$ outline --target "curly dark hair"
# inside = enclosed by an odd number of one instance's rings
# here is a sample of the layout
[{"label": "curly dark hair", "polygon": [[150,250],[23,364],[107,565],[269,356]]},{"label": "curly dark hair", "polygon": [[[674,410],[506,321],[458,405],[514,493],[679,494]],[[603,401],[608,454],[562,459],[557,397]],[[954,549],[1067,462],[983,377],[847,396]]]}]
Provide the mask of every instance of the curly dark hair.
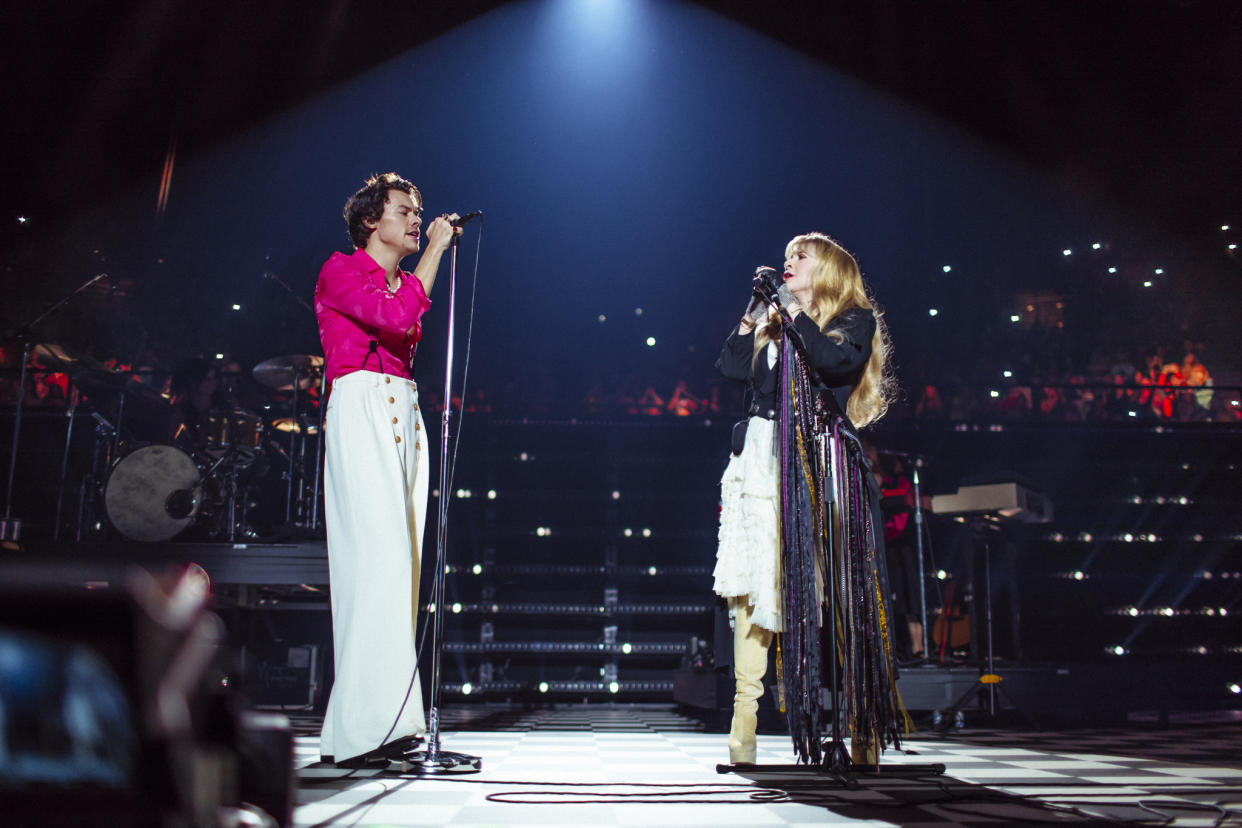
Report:
[{"label": "curly dark hair", "polygon": [[358,248],[364,248],[374,228],[366,226],[365,221],[378,222],[382,216],[389,190],[399,190],[410,195],[421,209],[422,203],[421,194],[415,185],[393,172],[374,175],[346,202],[343,211],[351,241]]}]

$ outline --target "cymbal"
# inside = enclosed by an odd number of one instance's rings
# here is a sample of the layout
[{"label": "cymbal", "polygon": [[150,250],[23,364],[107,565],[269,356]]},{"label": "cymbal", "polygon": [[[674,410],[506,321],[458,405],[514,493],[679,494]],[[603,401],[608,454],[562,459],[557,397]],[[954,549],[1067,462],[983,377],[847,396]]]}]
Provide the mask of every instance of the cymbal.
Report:
[{"label": "cymbal", "polygon": [[39,364],[46,368],[67,372],[78,366],[79,360],[61,345],[49,343],[33,345],[31,352],[37,359]]},{"label": "cymbal", "polygon": [[276,390],[291,390],[296,379],[299,390],[309,388],[313,379],[321,376],[324,357],[316,355],[284,355],[268,359],[255,366],[252,372],[256,382]]},{"label": "cymbal", "polygon": [[302,422],[297,422],[291,417],[281,417],[272,421],[271,425],[275,430],[287,433],[304,431],[308,434],[317,434],[319,430],[318,423],[309,422],[304,418],[300,418]]},{"label": "cymbal", "polygon": [[74,376],[83,372],[90,372],[113,373],[113,370],[91,357],[83,354],[78,354],[58,344],[48,343],[33,345],[31,352],[40,367],[50,370],[67,373]]}]

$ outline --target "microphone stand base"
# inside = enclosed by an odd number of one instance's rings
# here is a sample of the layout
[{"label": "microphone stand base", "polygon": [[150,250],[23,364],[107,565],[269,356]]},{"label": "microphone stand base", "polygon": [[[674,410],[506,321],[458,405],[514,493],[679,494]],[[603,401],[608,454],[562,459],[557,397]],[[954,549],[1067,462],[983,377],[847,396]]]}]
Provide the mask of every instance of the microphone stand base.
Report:
[{"label": "microphone stand base", "polygon": [[428,750],[420,750],[401,757],[400,768],[402,773],[423,774],[427,775],[440,774],[471,774],[480,772],[482,768],[482,759],[476,756],[448,751],[437,751],[433,758]]}]

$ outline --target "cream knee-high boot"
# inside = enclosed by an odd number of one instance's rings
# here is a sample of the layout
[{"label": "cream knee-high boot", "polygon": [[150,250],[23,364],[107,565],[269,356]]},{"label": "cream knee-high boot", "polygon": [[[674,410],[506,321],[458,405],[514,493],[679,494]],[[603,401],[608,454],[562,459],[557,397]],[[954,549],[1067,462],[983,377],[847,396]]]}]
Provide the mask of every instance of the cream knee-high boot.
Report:
[{"label": "cream knee-high boot", "polygon": [[751,623],[751,609],[744,598],[729,600],[735,609],[734,644],[734,671],[736,688],[733,719],[728,743],[731,764],[754,764],[756,757],[756,736],[758,700],[763,691],[762,681],[767,669],[768,651],[773,636],[772,632]]}]

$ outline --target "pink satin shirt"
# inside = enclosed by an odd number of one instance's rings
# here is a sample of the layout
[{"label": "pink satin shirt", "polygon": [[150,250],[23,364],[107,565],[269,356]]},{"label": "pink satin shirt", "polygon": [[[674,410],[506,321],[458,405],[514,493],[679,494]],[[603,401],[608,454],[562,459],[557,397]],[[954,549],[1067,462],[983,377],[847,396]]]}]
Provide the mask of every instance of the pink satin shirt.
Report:
[{"label": "pink satin shirt", "polygon": [[[315,289],[314,304],[325,361],[325,388],[330,389],[334,378],[360,370],[411,377],[410,367],[417,343],[421,336],[421,317],[431,304],[419,280],[405,270],[400,273],[400,285],[395,292],[388,291],[384,269],[361,248],[351,255],[335,252],[323,265]],[[370,353],[372,340],[378,343],[374,353]]]}]

